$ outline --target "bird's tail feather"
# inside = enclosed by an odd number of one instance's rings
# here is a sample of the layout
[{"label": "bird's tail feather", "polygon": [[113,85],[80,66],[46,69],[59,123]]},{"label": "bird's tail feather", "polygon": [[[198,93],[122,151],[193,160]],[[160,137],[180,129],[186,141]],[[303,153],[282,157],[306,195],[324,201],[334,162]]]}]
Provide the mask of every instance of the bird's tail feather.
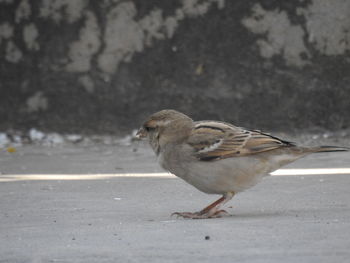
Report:
[{"label": "bird's tail feather", "polygon": [[309,148],[310,151],[314,153],[325,152],[332,152],[345,151],[349,151],[350,149],[350,148],[345,147],[331,146],[319,146],[317,147],[313,147]]}]

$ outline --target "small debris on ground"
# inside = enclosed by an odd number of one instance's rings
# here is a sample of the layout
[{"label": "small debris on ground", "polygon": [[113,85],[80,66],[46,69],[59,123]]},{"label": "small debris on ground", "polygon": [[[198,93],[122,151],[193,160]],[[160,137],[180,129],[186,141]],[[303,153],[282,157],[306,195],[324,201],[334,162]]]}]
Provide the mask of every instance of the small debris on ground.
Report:
[{"label": "small debris on ground", "polygon": [[7,150],[8,153],[15,153],[16,152],[16,148],[12,147],[8,147]]}]

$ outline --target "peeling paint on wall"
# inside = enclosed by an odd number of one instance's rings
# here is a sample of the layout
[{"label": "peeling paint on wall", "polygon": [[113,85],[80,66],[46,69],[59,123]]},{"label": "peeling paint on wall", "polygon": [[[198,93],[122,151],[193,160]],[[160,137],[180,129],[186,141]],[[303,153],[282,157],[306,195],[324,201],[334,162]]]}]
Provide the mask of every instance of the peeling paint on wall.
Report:
[{"label": "peeling paint on wall", "polygon": [[225,6],[225,0],[217,0],[216,3],[217,1],[218,9],[223,9]]},{"label": "peeling paint on wall", "polygon": [[6,48],[6,52],[5,59],[10,62],[13,63],[17,63],[21,60],[22,56],[22,52],[21,51],[15,44],[11,39],[10,41],[8,41]]},{"label": "peeling paint on wall", "polygon": [[48,99],[45,97],[41,91],[37,92],[32,96],[27,99],[26,103],[27,107],[27,111],[31,113],[34,112],[36,112],[42,110],[47,110],[48,106]]},{"label": "peeling paint on wall", "polygon": [[299,9],[298,13],[305,16],[306,20],[306,26],[309,37],[308,41],[312,43],[317,50],[323,54],[328,55],[340,55],[350,50],[350,1],[346,0],[315,0],[305,9]]},{"label": "peeling paint on wall", "polygon": [[182,0],[183,8],[182,6],[182,11],[187,15],[191,17],[195,17],[197,16],[206,14],[213,3],[216,3],[219,9],[220,9],[224,8],[225,4],[225,0],[211,0],[207,1],[193,0]]},{"label": "peeling paint on wall", "polygon": [[76,21],[82,17],[82,12],[85,8],[88,3],[88,0],[42,0],[40,8],[40,16],[46,18],[50,18],[57,23],[61,22],[61,21],[66,18],[68,23],[72,23]]},{"label": "peeling paint on wall", "polygon": [[103,0],[103,2],[105,6],[109,6],[109,5],[117,3],[123,0]]},{"label": "peeling paint on wall", "polygon": [[129,62],[135,52],[142,52],[145,46],[152,46],[154,40],[161,40],[173,37],[179,22],[187,16],[192,17],[203,15],[208,11],[212,4],[216,3],[219,8],[224,8],[224,0],[209,0],[205,1],[191,0],[182,0],[182,7],[176,10],[174,16],[163,17],[163,11],[160,9],[155,9],[138,21],[134,19],[137,13],[134,3],[130,1],[122,2],[114,7],[107,15],[107,23],[104,38],[105,48],[98,58],[98,67],[105,73],[112,74],[117,70],[118,66],[121,62]]},{"label": "peeling paint on wall", "polygon": [[138,23],[133,19],[136,15],[136,10],[135,5],[129,1],[120,4],[113,8],[107,15],[107,23],[104,36],[105,48],[103,52],[98,59],[98,63],[99,67],[103,72],[111,74],[115,72],[120,62],[130,60],[133,53],[137,51],[139,52],[143,50],[143,44],[144,34]]},{"label": "peeling paint on wall", "polygon": [[30,23],[30,24],[24,26],[23,31],[23,37],[24,43],[25,43],[28,50],[31,50],[36,51],[40,49],[39,42],[38,44],[37,39],[39,35],[38,30],[35,24],[34,23]]},{"label": "peeling paint on wall", "polygon": [[165,39],[165,35],[164,34],[161,30],[163,26],[164,22],[163,21],[163,17],[162,10],[158,9],[154,9],[156,10],[151,11],[149,15],[144,17],[143,19],[139,21],[139,24],[143,31],[145,37],[143,41],[146,46],[151,46],[153,40],[161,40]]},{"label": "peeling paint on wall", "polygon": [[79,34],[79,40],[70,44],[68,56],[71,62],[66,65],[66,70],[72,72],[85,72],[90,70],[91,64],[91,59],[94,54],[99,50],[101,44],[100,39],[101,32],[97,22],[96,16],[90,11],[85,11],[85,23]]},{"label": "peeling paint on wall", "polygon": [[0,24],[0,45],[3,39],[9,39],[13,36],[14,30],[13,26],[11,26],[8,22],[4,22],[6,23]]},{"label": "peeling paint on wall", "polygon": [[204,2],[200,4],[198,2],[200,1],[196,0],[183,0],[183,9],[184,13],[190,16],[194,16],[203,15],[207,12],[210,6],[210,3],[208,2]]},{"label": "peeling paint on wall", "polygon": [[178,26],[178,19],[175,17],[167,17],[164,21],[164,25],[166,30],[165,30],[167,38],[172,38],[174,34],[176,29]]},{"label": "peeling paint on wall", "polygon": [[309,62],[304,59],[308,55],[308,51],[304,44],[303,38],[305,34],[301,26],[296,25],[292,25],[286,12],[277,9],[272,11],[264,10],[260,4],[255,4],[252,9],[252,15],[243,19],[242,24],[254,33],[260,35],[264,35],[257,41],[260,51],[260,55],[265,58],[271,58],[276,55],[282,55],[288,65],[291,65],[301,67]]},{"label": "peeling paint on wall", "polygon": [[276,55],[282,55],[288,65],[292,65],[301,67],[310,62],[304,59],[310,56],[304,42],[304,35],[308,35],[307,41],[318,51],[322,54],[330,56],[333,55],[341,55],[350,50],[350,2],[346,0],[336,0],[332,1],[324,0],[314,0],[306,8],[297,8],[297,14],[305,17],[306,25],[306,33],[301,26],[296,25],[292,25],[286,12],[276,9],[272,11],[264,10],[260,4],[255,4],[252,9],[252,15],[242,20],[243,25],[256,34],[267,36],[256,41],[260,51],[261,56],[265,58],[270,58]]},{"label": "peeling paint on wall", "polygon": [[29,18],[31,14],[31,7],[28,1],[29,0],[22,0],[19,5],[15,13],[15,22],[17,23],[21,22],[21,21]]},{"label": "peeling paint on wall", "polygon": [[89,75],[83,75],[78,78],[78,82],[83,86],[86,91],[86,92],[91,93],[93,93],[95,89],[93,80],[92,79]]}]

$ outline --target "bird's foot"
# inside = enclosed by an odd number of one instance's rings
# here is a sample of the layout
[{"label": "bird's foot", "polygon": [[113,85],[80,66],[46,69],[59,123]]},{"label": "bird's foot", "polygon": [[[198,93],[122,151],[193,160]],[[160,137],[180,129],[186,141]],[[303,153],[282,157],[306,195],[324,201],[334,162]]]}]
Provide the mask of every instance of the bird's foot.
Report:
[{"label": "bird's foot", "polygon": [[210,213],[210,210],[208,213],[194,212],[195,213],[187,212],[176,212],[171,214],[171,216],[174,216],[191,219],[205,219],[214,218],[218,218],[229,215],[229,213],[224,210],[220,210]]}]

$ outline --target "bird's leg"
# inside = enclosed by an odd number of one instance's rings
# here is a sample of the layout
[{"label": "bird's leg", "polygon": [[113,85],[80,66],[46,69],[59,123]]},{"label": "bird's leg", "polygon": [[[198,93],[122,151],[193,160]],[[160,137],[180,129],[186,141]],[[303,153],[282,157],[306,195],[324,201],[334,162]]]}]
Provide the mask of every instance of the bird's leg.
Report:
[{"label": "bird's leg", "polygon": [[200,214],[198,215],[203,215],[208,213],[213,209],[216,207],[218,207],[225,199],[225,197],[223,196],[217,200],[209,205],[200,211],[196,213]]},{"label": "bird's leg", "polygon": [[220,198],[200,211],[198,212],[193,213],[189,212],[176,212],[171,215],[176,215],[185,218],[197,219],[214,218],[220,217],[224,214],[229,214],[224,210],[219,209],[226,203],[233,198],[234,194],[234,192],[230,192],[225,194]]},{"label": "bird's leg", "polygon": [[224,210],[219,209],[226,203],[232,199],[234,195],[234,192],[228,192],[230,193],[225,193],[222,197],[199,212],[200,215],[206,216],[209,218],[216,217],[220,217],[224,214],[229,214]]}]

